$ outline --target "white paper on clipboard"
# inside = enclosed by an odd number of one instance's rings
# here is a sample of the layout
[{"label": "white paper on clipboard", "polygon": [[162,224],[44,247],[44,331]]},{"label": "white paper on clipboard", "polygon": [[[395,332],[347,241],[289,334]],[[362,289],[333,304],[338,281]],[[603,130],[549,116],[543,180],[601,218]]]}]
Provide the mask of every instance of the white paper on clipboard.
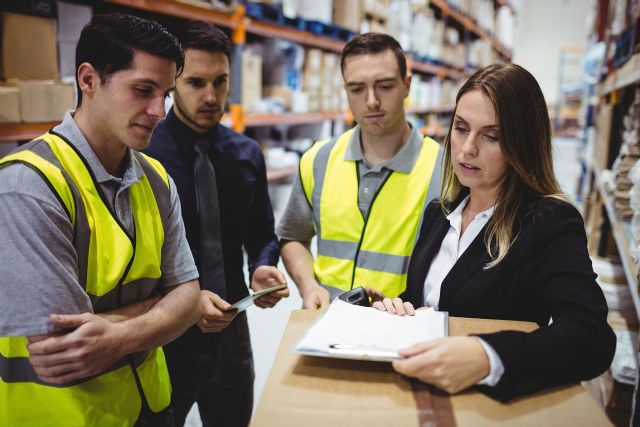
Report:
[{"label": "white paper on clipboard", "polygon": [[293,351],[306,355],[376,361],[390,361],[401,358],[399,351],[416,343],[430,340],[448,335],[448,313],[431,310],[416,310],[415,316],[398,316],[367,307],[352,305],[336,298],[321,318],[313,324],[295,347]]}]

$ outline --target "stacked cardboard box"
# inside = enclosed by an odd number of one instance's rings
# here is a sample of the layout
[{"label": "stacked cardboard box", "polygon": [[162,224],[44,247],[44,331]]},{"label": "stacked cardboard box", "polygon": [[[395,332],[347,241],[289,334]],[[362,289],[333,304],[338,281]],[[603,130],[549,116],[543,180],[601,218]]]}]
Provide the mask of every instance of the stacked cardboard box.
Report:
[{"label": "stacked cardboard box", "polygon": [[75,104],[74,84],[70,83],[49,81],[19,81],[18,85],[20,97],[20,109],[22,121],[36,123],[57,121],[62,119],[66,111],[73,108]]},{"label": "stacked cardboard box", "polygon": [[19,91],[17,87],[0,87],[0,123],[16,123],[20,122],[20,112]]},{"label": "stacked cardboard box", "polygon": [[346,109],[342,77],[340,69],[339,58],[335,53],[325,52],[318,49],[307,49],[306,54],[303,76],[303,90],[308,94],[308,101],[309,111],[340,111]]},{"label": "stacked cardboard box", "polygon": [[334,24],[348,29],[354,32],[360,32],[360,30],[363,12],[363,0],[342,0],[342,1],[333,1],[333,22]]},{"label": "stacked cardboard box", "polygon": [[2,24],[2,44],[1,75],[6,79],[55,80],[59,79],[57,57],[56,34],[56,20],[13,13],[4,12],[1,16]]},{"label": "stacked cardboard box", "polygon": [[245,49],[242,54],[242,90],[241,94],[243,110],[247,112],[253,111],[255,102],[262,98],[262,58],[258,55],[254,54],[250,49]]},{"label": "stacked cardboard box", "polygon": [[390,14],[390,0],[363,0],[363,14],[365,18],[362,22],[361,28],[361,32],[375,32],[388,33],[388,29],[387,20]]},{"label": "stacked cardboard box", "polygon": [[62,119],[65,111],[75,106],[74,84],[58,82],[59,78],[56,21],[52,19],[5,12],[1,14],[2,26],[2,55],[0,63],[2,76],[5,80],[5,86],[0,89],[0,102],[3,106],[0,122],[50,122]]},{"label": "stacked cardboard box", "polygon": [[322,111],[322,84],[323,52],[318,49],[307,49],[305,53],[304,69],[303,74],[303,90],[308,96],[308,110],[312,112]]},{"label": "stacked cardboard box", "polygon": [[332,13],[333,9],[332,0],[325,0],[321,1],[315,0],[287,0],[288,8],[283,3],[283,11],[286,16],[292,17],[296,16],[309,21],[318,21],[327,24],[332,24]]}]

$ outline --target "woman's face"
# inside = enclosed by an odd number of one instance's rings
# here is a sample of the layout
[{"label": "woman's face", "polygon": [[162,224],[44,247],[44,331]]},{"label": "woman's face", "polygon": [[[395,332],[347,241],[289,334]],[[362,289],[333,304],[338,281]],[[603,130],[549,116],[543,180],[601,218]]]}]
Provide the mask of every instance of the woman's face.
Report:
[{"label": "woman's face", "polygon": [[451,160],[453,169],[458,179],[462,185],[469,187],[472,193],[496,200],[503,180],[507,172],[508,164],[501,150],[499,140],[500,134],[496,114],[491,100],[479,90],[474,90],[463,95],[458,102],[453,122],[451,137]]}]

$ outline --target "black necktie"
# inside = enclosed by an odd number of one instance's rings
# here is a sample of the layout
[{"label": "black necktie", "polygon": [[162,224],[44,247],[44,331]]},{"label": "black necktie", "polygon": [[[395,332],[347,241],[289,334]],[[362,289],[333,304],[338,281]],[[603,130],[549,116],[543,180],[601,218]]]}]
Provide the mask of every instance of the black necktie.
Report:
[{"label": "black necktie", "polygon": [[226,299],[226,292],[223,257],[221,241],[221,226],[218,195],[215,171],[208,154],[212,144],[207,140],[198,140],[195,145],[194,178],[195,183],[200,227],[200,249],[199,253],[200,269],[200,287],[213,292]]}]

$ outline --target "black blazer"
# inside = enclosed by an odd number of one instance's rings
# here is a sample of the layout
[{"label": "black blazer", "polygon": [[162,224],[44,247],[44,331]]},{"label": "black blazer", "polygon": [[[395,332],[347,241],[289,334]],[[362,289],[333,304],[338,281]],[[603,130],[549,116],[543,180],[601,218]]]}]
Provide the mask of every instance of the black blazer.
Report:
[{"label": "black blazer", "polygon": [[[541,328],[531,333],[507,331],[480,336],[495,349],[504,364],[505,372],[496,387],[478,386],[480,390],[497,399],[504,400],[551,386],[581,381],[597,376],[610,366],[615,349],[615,336],[607,323],[607,305],[602,292],[597,284],[588,253],[583,220],[578,211],[568,203],[553,199],[543,199],[533,203],[531,213],[522,213],[518,236],[505,258],[496,266],[488,270],[482,269],[490,259],[484,243],[485,227],[458,260],[442,283],[439,308],[452,316],[527,321],[536,322]],[[450,225],[437,200],[425,209],[423,224],[410,261],[406,290],[403,297],[418,307],[423,305],[424,282],[432,260],[438,252]]]}]

